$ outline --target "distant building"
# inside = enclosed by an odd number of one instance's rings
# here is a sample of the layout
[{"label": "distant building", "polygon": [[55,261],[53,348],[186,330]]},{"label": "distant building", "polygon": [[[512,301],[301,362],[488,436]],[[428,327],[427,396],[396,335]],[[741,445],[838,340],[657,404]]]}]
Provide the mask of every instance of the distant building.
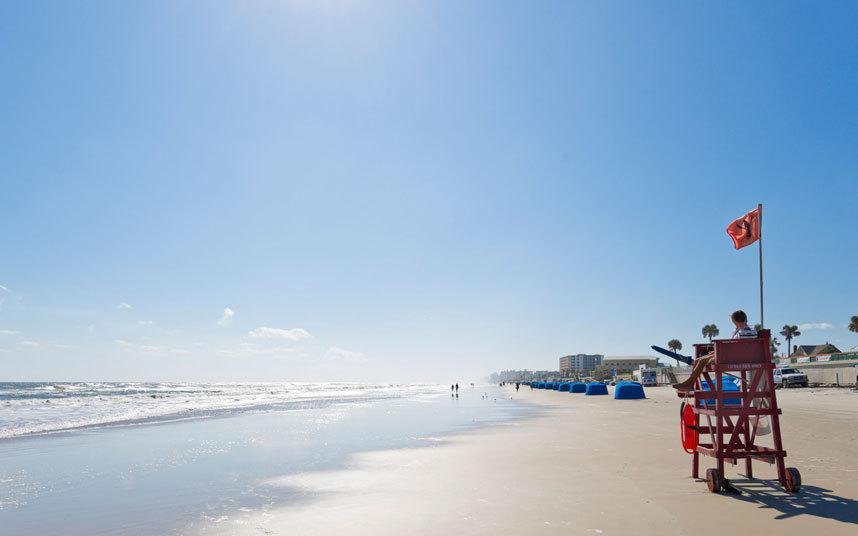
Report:
[{"label": "distant building", "polygon": [[592,373],[602,362],[604,356],[600,354],[577,354],[564,356],[559,359],[559,370],[561,377],[570,377],[576,375],[583,375]]},{"label": "distant building", "polygon": [[791,357],[815,357],[821,355],[828,355],[836,353],[841,353],[839,349],[830,343],[826,343],[819,345],[794,345],[794,351]]},{"label": "distant building", "polygon": [[618,374],[628,373],[633,371],[639,369],[640,365],[644,365],[648,368],[656,368],[658,364],[657,358],[644,356],[638,357],[631,356],[629,357],[609,357],[604,359],[603,365],[612,369],[616,369]]}]

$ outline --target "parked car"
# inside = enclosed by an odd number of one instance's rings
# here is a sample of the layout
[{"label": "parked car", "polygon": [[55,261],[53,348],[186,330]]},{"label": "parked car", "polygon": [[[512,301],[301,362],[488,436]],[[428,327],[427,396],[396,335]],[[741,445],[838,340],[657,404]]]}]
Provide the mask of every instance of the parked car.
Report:
[{"label": "parked car", "polygon": [[773,375],[774,383],[783,387],[797,386],[808,387],[808,379],[806,374],[794,368],[775,368]]}]

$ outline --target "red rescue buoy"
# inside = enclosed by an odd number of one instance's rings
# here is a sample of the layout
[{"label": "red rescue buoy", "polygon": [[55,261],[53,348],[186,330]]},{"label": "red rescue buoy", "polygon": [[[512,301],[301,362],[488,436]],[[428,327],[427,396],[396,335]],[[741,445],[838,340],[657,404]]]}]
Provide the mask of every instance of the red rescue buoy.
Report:
[{"label": "red rescue buoy", "polygon": [[693,410],[693,406],[689,404],[683,403],[681,410],[681,439],[683,448],[687,453],[691,453],[695,452],[698,442],[699,433],[696,428],[697,424],[697,418]]}]

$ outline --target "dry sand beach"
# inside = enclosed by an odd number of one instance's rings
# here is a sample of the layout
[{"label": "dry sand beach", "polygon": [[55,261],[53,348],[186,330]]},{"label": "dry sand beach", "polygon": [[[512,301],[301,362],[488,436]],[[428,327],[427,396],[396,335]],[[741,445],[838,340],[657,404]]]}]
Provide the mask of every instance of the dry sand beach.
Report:
[{"label": "dry sand beach", "polygon": [[242,521],[211,525],[203,529],[204,534],[375,535],[579,534],[696,535],[755,532],[759,534],[858,534],[858,462],[854,456],[858,429],[858,394],[845,390],[780,390],[778,398],[784,413],[781,421],[789,464],[801,469],[804,485],[799,495],[788,496],[777,485],[774,470],[765,464],[754,464],[758,479],[750,483],[739,476],[741,465],[727,468],[727,476],[745,492],[742,496],[709,494],[704,482],[690,479],[690,457],[679,447],[678,400],[671,388],[648,388],[646,400],[624,401],[549,391],[531,391],[525,387],[519,394],[508,388],[509,396],[546,407],[539,417],[500,424],[445,439],[433,447],[364,453],[353,457],[345,470],[302,474],[273,480],[268,485],[296,488],[302,492],[302,501]]}]

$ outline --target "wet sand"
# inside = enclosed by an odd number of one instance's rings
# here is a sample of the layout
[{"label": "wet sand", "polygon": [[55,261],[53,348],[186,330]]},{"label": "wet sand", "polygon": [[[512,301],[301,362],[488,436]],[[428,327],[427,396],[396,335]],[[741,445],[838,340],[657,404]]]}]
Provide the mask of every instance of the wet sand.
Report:
[{"label": "wet sand", "polygon": [[[847,390],[779,390],[779,401],[784,413],[781,420],[788,465],[799,467],[805,484],[799,495],[787,495],[777,484],[774,466],[755,462],[756,481],[749,481],[740,475],[743,465],[728,466],[727,477],[746,493],[740,496],[710,494],[704,482],[690,478],[690,456],[680,449],[678,424],[679,402],[671,388],[648,388],[648,400],[629,401],[523,388],[520,393],[508,390],[509,396],[547,407],[547,412],[533,419],[496,425],[445,439],[436,446],[359,454],[350,460],[345,470],[308,473],[273,479],[265,484],[299,490],[301,502],[267,511],[241,522],[207,526],[205,534],[397,535],[408,534],[606,534],[717,534],[757,531],[761,534],[858,534],[858,465],[855,448],[858,431],[858,394]],[[703,457],[701,475],[714,460]]]}]

